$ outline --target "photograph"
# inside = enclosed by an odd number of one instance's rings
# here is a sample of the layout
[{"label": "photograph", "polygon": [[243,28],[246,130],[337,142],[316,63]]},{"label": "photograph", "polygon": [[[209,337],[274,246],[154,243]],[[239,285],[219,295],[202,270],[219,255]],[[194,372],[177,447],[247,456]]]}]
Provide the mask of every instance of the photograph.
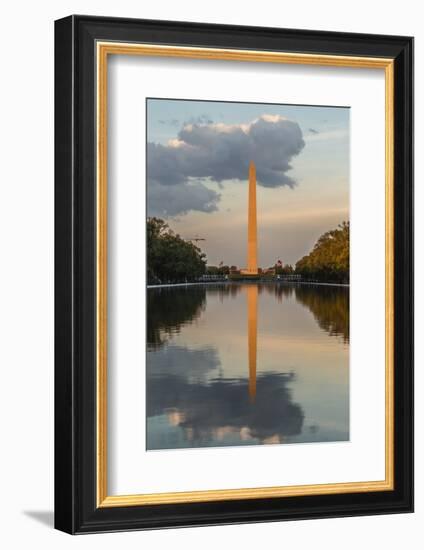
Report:
[{"label": "photograph", "polygon": [[294,105],[156,98],[146,98],[146,268],[147,272],[146,389],[146,447],[147,451],[189,448],[336,442],[350,440],[349,419],[349,280],[350,108],[345,106]]},{"label": "photograph", "polygon": [[[227,6],[220,23],[183,21],[178,5],[178,20],[158,19],[71,14],[55,20],[54,67],[55,138],[54,445],[54,527],[69,534],[146,530],[407,513],[414,510],[413,335],[413,36],[381,32],[374,17],[364,33],[327,27],[327,18],[306,25],[272,16],[260,26],[259,9],[252,25],[228,20]],[[345,526],[333,540],[344,540]]]}]

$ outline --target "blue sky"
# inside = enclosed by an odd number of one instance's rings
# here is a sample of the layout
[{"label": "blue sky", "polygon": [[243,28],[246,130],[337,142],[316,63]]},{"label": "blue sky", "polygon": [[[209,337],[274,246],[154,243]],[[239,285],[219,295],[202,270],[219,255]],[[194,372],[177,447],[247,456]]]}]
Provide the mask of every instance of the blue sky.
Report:
[{"label": "blue sky", "polygon": [[343,108],[287,105],[259,104],[205,101],[148,99],[148,140],[164,144],[176,136],[176,132],[185,123],[200,117],[214,121],[230,124],[241,124],[258,117],[265,113],[276,114],[297,121],[305,135],[310,134],[311,129],[321,132],[339,129],[348,131],[349,109]]},{"label": "blue sky", "polygon": [[293,264],[310,250],[320,234],[349,218],[349,108],[330,107],[149,99],[147,103],[147,136],[148,214],[164,217],[175,231],[187,238],[198,235],[206,239],[202,244],[211,265],[222,262],[243,267],[246,262],[247,200],[247,166],[251,159],[257,164],[258,183],[257,187],[259,259],[260,266],[272,265],[277,259]]}]

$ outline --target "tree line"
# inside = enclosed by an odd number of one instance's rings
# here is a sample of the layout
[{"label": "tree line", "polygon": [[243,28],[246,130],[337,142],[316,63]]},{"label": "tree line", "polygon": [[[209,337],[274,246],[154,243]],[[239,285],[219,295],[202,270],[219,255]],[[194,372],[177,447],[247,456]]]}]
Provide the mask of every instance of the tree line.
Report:
[{"label": "tree line", "polygon": [[153,284],[185,282],[195,281],[205,273],[206,269],[206,256],[199,247],[195,246],[192,242],[185,240],[171,230],[167,223],[162,219],[150,216],[147,220],[147,274],[148,284]]},{"label": "tree line", "polygon": [[[148,284],[159,284],[196,281],[205,273],[211,274],[228,275],[236,266],[222,265],[218,266],[207,266],[206,256],[200,248],[190,241],[185,240],[173,231],[164,220],[150,216],[147,220],[147,272]],[[293,274],[300,274],[304,280],[324,282],[349,283],[349,222],[344,221],[335,229],[330,230],[320,236],[310,253],[299,260],[294,267],[287,264],[283,266],[280,262],[274,266],[276,275]]]},{"label": "tree line", "polygon": [[301,274],[302,278],[326,282],[349,283],[349,245],[350,231],[349,222],[344,221],[335,229],[328,231],[321,235],[310,253],[302,258],[296,263],[295,272]]}]

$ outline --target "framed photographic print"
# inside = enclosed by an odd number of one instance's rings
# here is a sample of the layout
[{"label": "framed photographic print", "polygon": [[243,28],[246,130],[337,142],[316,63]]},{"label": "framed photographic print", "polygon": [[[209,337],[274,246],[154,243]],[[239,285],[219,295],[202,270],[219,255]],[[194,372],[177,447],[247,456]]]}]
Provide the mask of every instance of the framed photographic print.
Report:
[{"label": "framed photographic print", "polygon": [[55,317],[55,526],[62,531],[77,533],[404,512],[413,510],[413,244],[412,229],[413,153],[412,108],[413,38],[403,37],[76,16],[55,21]]}]

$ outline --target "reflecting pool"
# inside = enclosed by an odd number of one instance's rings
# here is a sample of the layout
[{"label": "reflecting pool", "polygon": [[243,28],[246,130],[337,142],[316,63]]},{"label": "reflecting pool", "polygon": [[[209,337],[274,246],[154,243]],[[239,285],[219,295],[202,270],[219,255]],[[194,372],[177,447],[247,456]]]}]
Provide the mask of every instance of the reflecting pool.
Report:
[{"label": "reflecting pool", "polygon": [[278,444],[349,440],[349,288],[344,287],[282,283],[230,283],[152,288],[147,289],[147,359],[146,370],[147,450],[239,445]]}]

